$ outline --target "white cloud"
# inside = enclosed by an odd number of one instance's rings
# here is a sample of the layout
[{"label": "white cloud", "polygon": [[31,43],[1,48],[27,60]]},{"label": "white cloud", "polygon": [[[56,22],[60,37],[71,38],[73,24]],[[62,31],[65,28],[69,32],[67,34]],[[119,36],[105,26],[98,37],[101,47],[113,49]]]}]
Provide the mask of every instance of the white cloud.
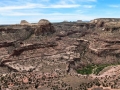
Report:
[{"label": "white cloud", "polygon": [[44,7],[45,8],[76,8],[80,6],[81,5],[75,4],[67,4],[61,5],[57,4],[59,5],[52,5]]},{"label": "white cloud", "polygon": [[29,9],[34,8],[38,5],[36,4],[25,4],[27,5],[15,6],[8,6],[0,7],[0,11],[10,10],[23,9]]},{"label": "white cloud", "polygon": [[79,13],[80,12],[81,14],[82,10],[77,10],[75,11]]},{"label": "white cloud", "polygon": [[33,16],[42,15],[39,13],[28,13],[16,12],[9,12],[11,13],[6,12],[4,13],[3,13],[0,15],[7,16]]},{"label": "white cloud", "polygon": [[78,0],[81,2],[97,2],[97,0]]},{"label": "white cloud", "polygon": [[75,4],[80,3],[84,3],[82,2],[86,3],[93,2],[97,2],[97,0],[58,0],[58,2],[56,3],[63,4],[69,4],[67,3],[71,4],[70,3],[74,4],[77,3]]},{"label": "white cloud", "polygon": [[77,1],[73,0],[59,0],[59,1],[55,3],[60,4],[66,4],[70,3],[74,4],[78,1],[76,0]]},{"label": "white cloud", "polygon": [[48,8],[52,8],[50,9],[55,8],[76,8],[80,7],[87,8],[92,8],[96,6],[94,5],[86,5],[72,4],[58,4],[54,5],[56,4],[52,5],[47,5],[39,4],[29,3],[29,4],[18,6],[8,6],[0,7],[0,13],[1,13],[8,10],[17,10],[28,9],[32,9],[36,8],[39,9],[37,8],[41,9],[45,8],[43,9]]},{"label": "white cloud", "polygon": [[98,0],[85,0],[87,1],[96,2]]},{"label": "white cloud", "polygon": [[39,1],[45,2],[49,2],[51,0],[41,0]]},{"label": "white cloud", "polygon": [[83,5],[84,8],[91,8],[95,7],[95,5]]},{"label": "white cloud", "polygon": [[[30,20],[32,21],[30,22],[35,22],[41,18],[45,18],[50,20],[53,21],[58,21],[69,20],[67,21],[72,20],[70,21],[81,19],[85,20],[89,20],[95,18],[92,16],[88,16],[85,14],[83,13],[85,12],[91,8],[92,8],[96,5],[91,5],[90,6],[91,2],[95,2],[98,0],[60,0],[56,1],[48,0],[17,0],[14,1],[10,0],[5,0],[2,2],[0,2],[0,16],[3,16],[1,17],[0,18],[2,21],[3,17],[9,19],[6,19],[6,23],[7,21],[12,23],[20,21],[20,19],[25,19],[29,21]],[[64,8],[65,9],[67,10],[65,14],[65,12]],[[12,21],[13,19],[15,20],[14,22]],[[30,19],[34,18],[33,19],[33,20]],[[0,23],[2,22],[1,20]],[[14,19],[15,18],[17,19]]]},{"label": "white cloud", "polygon": [[69,0],[70,2],[75,3],[75,0]]},{"label": "white cloud", "polygon": [[[80,2],[95,2],[98,0],[59,0],[56,2],[52,3],[51,0],[35,0],[37,1],[33,3],[32,1],[34,0],[16,0],[16,2],[14,1],[6,1],[4,2],[4,6],[2,6],[0,7],[0,11],[10,10],[25,9],[41,8],[77,8],[81,6],[83,6],[85,8],[91,8],[95,6],[91,5],[80,5]],[[45,3],[45,2],[49,2],[50,3]],[[8,6],[5,5],[9,4],[8,5]],[[38,2],[40,3],[37,3]]]},{"label": "white cloud", "polygon": [[27,9],[38,8],[76,8],[80,6],[81,5],[75,4],[62,4],[64,5],[60,4],[58,4],[54,5],[56,4],[51,5],[47,5],[39,4],[29,3],[29,4],[17,6],[8,6],[0,7],[0,11],[11,10],[23,9]]},{"label": "white cloud", "polygon": [[109,5],[109,7],[118,8],[120,7],[120,5]]},{"label": "white cloud", "polygon": [[59,16],[70,16],[73,15],[71,16],[76,15],[78,14],[65,13],[51,13],[47,14],[43,13],[29,13],[15,12],[11,12],[13,11],[9,12],[9,14],[7,14],[8,12],[2,14],[0,15],[9,16],[44,16],[48,15]]}]

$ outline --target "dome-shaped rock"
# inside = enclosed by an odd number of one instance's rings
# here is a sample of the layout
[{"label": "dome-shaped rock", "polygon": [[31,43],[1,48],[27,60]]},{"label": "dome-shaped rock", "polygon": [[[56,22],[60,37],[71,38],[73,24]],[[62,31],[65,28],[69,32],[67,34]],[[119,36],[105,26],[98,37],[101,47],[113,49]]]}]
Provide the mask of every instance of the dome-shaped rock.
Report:
[{"label": "dome-shaped rock", "polygon": [[21,20],[20,25],[30,25],[28,24],[30,23],[25,20]]},{"label": "dome-shaped rock", "polygon": [[44,19],[42,19],[38,22],[38,26],[35,31],[35,35],[38,35],[36,36],[41,35],[47,35],[55,32],[55,30],[52,24],[52,22],[51,24],[48,20]]},{"label": "dome-shaped rock", "polygon": [[38,23],[38,25],[51,25],[51,24],[48,20],[44,19],[41,19]]}]

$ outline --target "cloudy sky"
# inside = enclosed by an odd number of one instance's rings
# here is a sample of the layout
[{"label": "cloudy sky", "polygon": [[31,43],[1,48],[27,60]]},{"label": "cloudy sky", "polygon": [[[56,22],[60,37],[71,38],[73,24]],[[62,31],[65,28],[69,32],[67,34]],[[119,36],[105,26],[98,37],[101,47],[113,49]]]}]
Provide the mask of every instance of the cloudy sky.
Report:
[{"label": "cloudy sky", "polygon": [[95,18],[120,18],[120,0],[0,0],[0,24],[17,24],[22,20],[26,20],[29,22],[33,23],[37,22],[41,19],[47,19],[52,22],[60,22],[64,20],[72,21],[81,20],[91,20]]}]

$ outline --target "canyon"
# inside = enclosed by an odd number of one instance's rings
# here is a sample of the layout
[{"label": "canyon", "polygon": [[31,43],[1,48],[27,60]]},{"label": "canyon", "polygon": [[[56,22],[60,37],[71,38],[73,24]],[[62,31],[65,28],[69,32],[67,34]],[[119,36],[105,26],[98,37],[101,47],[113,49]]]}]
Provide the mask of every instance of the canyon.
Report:
[{"label": "canyon", "polygon": [[114,18],[99,18],[89,21],[91,22],[83,22],[79,23],[75,22],[66,22],[52,23],[45,19],[41,19],[38,23],[30,23],[23,19],[20,24],[8,25],[1,25],[0,28],[0,82],[0,86],[1,90],[119,90],[120,88],[120,49],[120,19]]}]

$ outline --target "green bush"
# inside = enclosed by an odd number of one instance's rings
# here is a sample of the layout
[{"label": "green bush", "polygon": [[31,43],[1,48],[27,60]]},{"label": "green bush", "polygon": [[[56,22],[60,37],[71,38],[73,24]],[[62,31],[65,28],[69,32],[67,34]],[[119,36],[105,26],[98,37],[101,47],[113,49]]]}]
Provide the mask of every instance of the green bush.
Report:
[{"label": "green bush", "polygon": [[101,71],[106,67],[110,65],[99,65],[94,72],[94,74],[97,74]]},{"label": "green bush", "polygon": [[82,75],[87,75],[92,74],[93,70],[95,67],[96,66],[91,66],[93,65],[89,66],[88,66],[80,70],[81,69],[77,70],[77,73],[84,74]]}]

